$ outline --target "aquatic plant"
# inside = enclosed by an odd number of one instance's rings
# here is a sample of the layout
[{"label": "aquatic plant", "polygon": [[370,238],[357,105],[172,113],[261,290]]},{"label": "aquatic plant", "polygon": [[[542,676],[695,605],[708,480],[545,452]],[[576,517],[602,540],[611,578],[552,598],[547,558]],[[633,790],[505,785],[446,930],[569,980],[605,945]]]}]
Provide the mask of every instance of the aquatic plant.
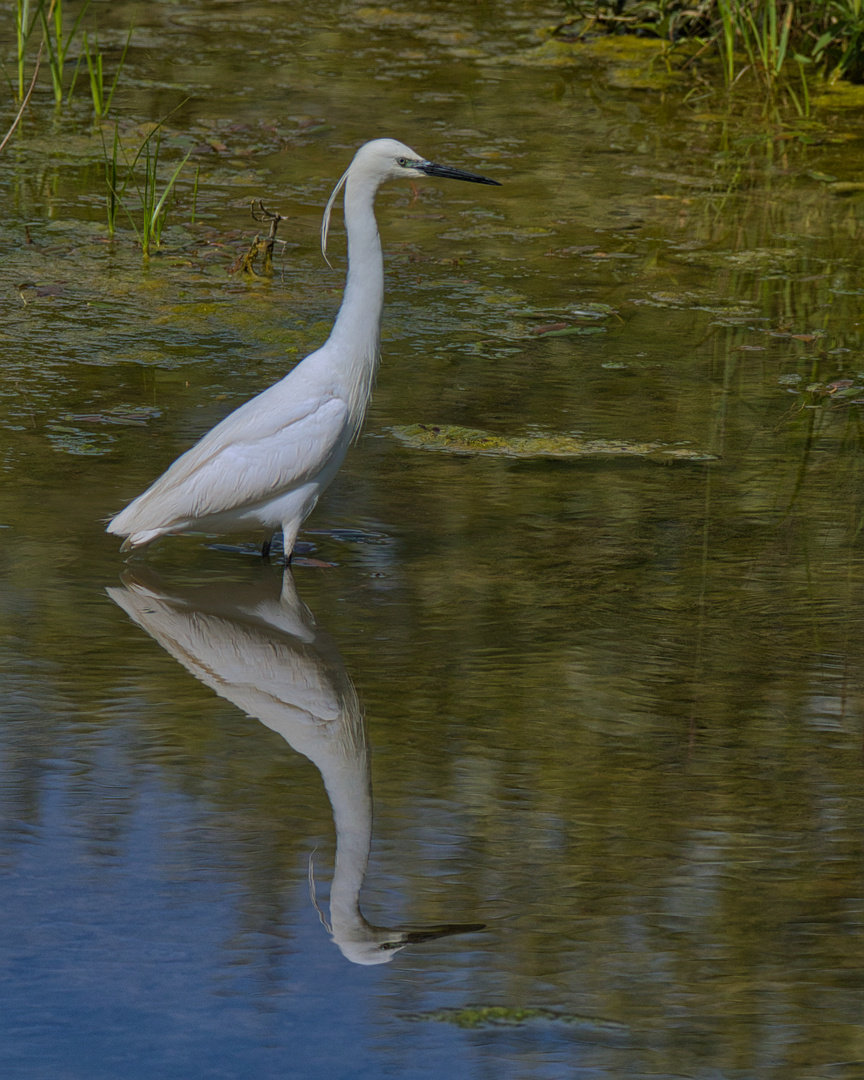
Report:
[{"label": "aquatic plant", "polygon": [[[166,204],[182,169],[193,151],[191,147],[173,171],[161,194],[158,193],[158,167],[161,142],[161,125],[144,140],[144,169],[143,188],[136,183],[141,213],[141,228],[135,230],[145,257],[149,256],[151,247],[160,245],[165,219]],[[141,150],[135,160],[141,157]],[[154,142],[152,137],[154,133],[156,137]]]},{"label": "aquatic plant", "polygon": [[[16,0],[15,17],[17,61],[17,92],[19,101],[23,101],[24,95],[26,61],[25,56],[27,43],[38,18],[38,12],[31,17],[31,7],[30,0]],[[39,7],[43,4],[40,0]]]},{"label": "aquatic plant", "polygon": [[[63,0],[16,0],[15,17],[17,70],[17,98],[23,101],[25,81],[27,43],[37,24],[41,24],[42,36],[40,51],[46,50],[55,101],[58,106],[62,104],[64,95],[64,76],[66,64],[72,46],[81,29],[83,19],[89,7],[90,0],[83,3],[68,34],[63,29]],[[106,92],[103,71],[103,59],[96,40],[96,47],[92,52],[87,33],[83,32],[83,49],[78,55],[66,100],[71,99],[82,63],[86,62],[94,108],[97,118],[107,115],[122,70],[133,32],[131,27],[113,80]]]},{"label": "aquatic plant", "polygon": [[734,81],[734,50],[739,41],[746,53],[750,67],[770,85],[774,85],[781,74],[787,56],[794,6],[791,0],[785,4],[785,10],[781,11],[781,3],[776,0],[767,0],[754,4],[748,0],[716,0],[723,30],[719,39],[724,57],[724,69],[730,82]]},{"label": "aquatic plant", "polygon": [[[109,235],[114,236],[118,211],[123,209],[141,246],[143,255],[148,257],[152,248],[160,246],[165,220],[167,203],[181,171],[192,152],[191,147],[173,171],[160,194],[158,177],[162,130],[166,117],[149,132],[139,147],[131,162],[127,161],[120,142],[119,129],[116,124],[110,156],[103,140]],[[139,221],[135,220],[125,197],[131,185],[137,195]],[[126,166],[125,175],[121,181],[118,160],[121,155]],[[143,174],[139,176],[138,163],[143,161]]]},{"label": "aquatic plant", "polygon": [[633,33],[658,37],[671,41],[687,38],[699,38],[709,33],[716,19],[715,0],[696,0],[692,3],[681,0],[589,0],[561,0],[569,18],[558,29],[558,33],[572,27],[578,36],[583,37],[598,29],[608,33]]},{"label": "aquatic plant", "polygon": [[626,1025],[610,1020],[551,1008],[526,1006],[516,1007],[485,1005],[469,1005],[461,1008],[445,1007],[430,1011],[400,1014],[402,1019],[409,1022],[443,1022],[465,1029],[473,1029],[498,1026],[518,1027],[548,1023],[555,1023],[576,1026],[604,1033],[610,1036],[625,1037],[628,1031]]},{"label": "aquatic plant", "polygon": [[84,32],[84,57],[90,78],[90,92],[93,99],[93,110],[96,114],[97,119],[107,116],[120,76],[132,36],[132,26],[126,36],[126,40],[114,77],[107,95],[105,91],[105,79],[103,74],[102,53],[98,52],[98,39],[96,43],[96,52],[90,53],[90,42]]},{"label": "aquatic plant", "polygon": [[555,31],[558,35],[582,37],[595,32],[647,34],[674,42],[691,41],[700,46],[697,57],[713,51],[720,55],[725,82],[731,86],[748,70],[773,92],[781,88],[791,90],[785,69],[794,61],[803,88],[800,100],[793,89],[790,94],[802,112],[810,107],[804,68],[813,64],[813,71],[820,69],[829,77],[864,81],[864,0],[704,0],[691,4],[677,0],[561,0],[568,17]]},{"label": "aquatic plant", "polygon": [[[106,96],[103,73],[103,64],[102,53],[98,51],[91,54],[89,46],[88,36],[85,31],[83,41],[84,55],[88,69],[92,100],[97,118],[105,117],[109,110],[125,60],[131,39],[133,28],[130,27],[126,42],[117,67],[114,78]],[[96,45],[98,50],[98,39]]]},{"label": "aquatic plant", "polygon": [[717,460],[716,455],[682,443],[640,442],[618,439],[588,438],[580,435],[554,434],[507,436],[461,426],[413,424],[393,427],[389,430],[402,444],[416,449],[444,451],[458,455],[499,456],[519,458],[559,458],[634,457],[665,462],[708,462]]},{"label": "aquatic plant", "polygon": [[[116,219],[120,204],[121,192],[119,188],[118,156],[119,146],[119,132],[118,127],[115,123],[114,136],[111,155],[108,155],[104,142],[104,133],[102,134],[105,175],[107,190],[107,212],[109,236],[113,237],[116,226]],[[127,179],[123,186],[123,191],[129,178],[127,173]]]},{"label": "aquatic plant", "polygon": [[822,30],[812,49],[811,54],[813,60],[824,67],[829,77],[845,77],[857,82],[864,81],[864,0],[831,0],[827,3],[807,5],[813,9],[814,17],[811,33],[816,29]]},{"label": "aquatic plant", "polygon": [[64,36],[63,27],[62,0],[52,0],[46,9],[45,0],[40,0],[37,14],[43,30],[43,38],[46,48],[56,104],[59,106],[63,100],[63,71],[69,49],[80,27],[83,18],[89,6],[90,0],[85,0],[69,33]]}]

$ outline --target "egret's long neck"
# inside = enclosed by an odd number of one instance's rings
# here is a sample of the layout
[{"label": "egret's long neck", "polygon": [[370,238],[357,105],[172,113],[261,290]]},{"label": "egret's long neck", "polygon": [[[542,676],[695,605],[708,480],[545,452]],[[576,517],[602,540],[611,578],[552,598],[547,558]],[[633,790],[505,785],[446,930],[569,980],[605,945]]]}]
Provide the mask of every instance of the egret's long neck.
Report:
[{"label": "egret's long neck", "polygon": [[381,314],[383,303],[383,258],[373,206],[378,182],[362,175],[356,176],[349,175],[345,184],[344,213],[348,242],[348,274],[342,303],[329,341],[338,347],[343,357],[364,370],[369,368],[370,385],[378,359]]}]

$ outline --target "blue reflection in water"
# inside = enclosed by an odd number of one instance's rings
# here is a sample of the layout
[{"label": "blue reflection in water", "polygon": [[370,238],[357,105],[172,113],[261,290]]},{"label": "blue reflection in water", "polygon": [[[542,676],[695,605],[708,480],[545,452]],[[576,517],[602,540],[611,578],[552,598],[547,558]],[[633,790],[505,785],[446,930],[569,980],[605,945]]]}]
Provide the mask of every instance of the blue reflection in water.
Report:
[{"label": "blue reflection in water", "polygon": [[[295,896],[286,925],[271,928],[279,941],[270,982],[262,993],[259,948],[237,940],[237,868],[219,863],[223,848],[215,838],[212,860],[187,862],[189,840],[213,830],[211,804],[166,790],[158,770],[135,776],[135,783],[101,792],[124,819],[122,841],[105,829],[94,839],[93,821],[82,811],[81,774],[91,768],[70,745],[67,759],[46,762],[35,822],[6,831],[0,950],[6,961],[0,975],[5,1006],[0,1012],[0,1063],[4,1079],[62,1077],[84,1080],[191,1077],[379,1077],[390,1068],[381,1062],[394,1052],[386,1026],[406,1027],[382,1007],[388,996],[377,969],[409,944],[481,928],[481,924],[450,924],[419,928],[389,928],[369,923],[358,903],[371,845],[372,797],[365,725],[353,686],[334,644],[297,596],[290,575],[253,586],[166,591],[153,576],[139,573],[108,594],[140,625],[202,681],[274,730],[319,767],[332,806],[338,846],[327,919],[305,896]],[[444,1046],[464,1043],[462,1032],[441,1031],[412,1041],[418,1076],[444,1075],[454,1067],[440,1057]],[[105,777],[121,770],[125,746],[134,722],[100,733]],[[22,709],[33,709],[33,694],[21,693]],[[403,1046],[396,1053],[402,1076],[407,1063]],[[321,930],[320,915],[339,951]]]}]

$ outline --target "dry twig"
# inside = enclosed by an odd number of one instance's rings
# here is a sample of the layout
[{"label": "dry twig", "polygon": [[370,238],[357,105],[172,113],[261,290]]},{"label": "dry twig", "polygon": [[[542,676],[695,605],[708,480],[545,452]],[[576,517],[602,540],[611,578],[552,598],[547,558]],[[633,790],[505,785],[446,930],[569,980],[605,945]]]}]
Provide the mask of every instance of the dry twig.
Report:
[{"label": "dry twig", "polygon": [[20,121],[34,89],[39,70],[41,59],[43,45],[41,43],[33,76],[28,90],[23,100],[20,108],[9,130],[0,144],[0,153],[2,151],[14,132]]}]

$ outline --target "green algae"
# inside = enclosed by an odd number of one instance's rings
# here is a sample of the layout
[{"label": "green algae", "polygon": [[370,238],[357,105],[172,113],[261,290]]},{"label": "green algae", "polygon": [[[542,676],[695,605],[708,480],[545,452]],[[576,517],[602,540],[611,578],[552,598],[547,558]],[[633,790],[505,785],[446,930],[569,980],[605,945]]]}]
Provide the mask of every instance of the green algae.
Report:
[{"label": "green algae", "polygon": [[613,1021],[597,1019],[589,1016],[541,1007],[515,1007],[474,1005],[461,1008],[444,1008],[416,1013],[402,1014],[402,1019],[412,1022],[443,1022],[465,1029],[474,1029],[492,1026],[522,1027],[532,1023],[550,1022],[594,1028],[618,1034],[625,1032],[626,1026]]},{"label": "green algae", "polygon": [[559,458],[632,457],[660,461],[708,462],[717,460],[717,456],[684,444],[586,438],[578,435],[554,435],[504,436],[482,430],[452,425],[435,426],[416,424],[388,429],[404,444],[415,449],[443,451],[459,455],[498,456],[517,458]]},{"label": "green algae", "polygon": [[864,107],[864,85],[852,83],[842,80],[825,83],[820,93],[813,95],[813,104],[820,108],[859,108]]},{"label": "green algae", "polygon": [[641,38],[631,35],[623,35],[586,39],[565,39],[552,36],[538,45],[507,58],[509,64],[528,67],[555,68],[602,64],[607,65],[606,78],[611,85],[621,89],[652,90],[665,90],[681,81],[682,76],[666,67],[661,60],[667,48],[666,42],[651,38]]}]

